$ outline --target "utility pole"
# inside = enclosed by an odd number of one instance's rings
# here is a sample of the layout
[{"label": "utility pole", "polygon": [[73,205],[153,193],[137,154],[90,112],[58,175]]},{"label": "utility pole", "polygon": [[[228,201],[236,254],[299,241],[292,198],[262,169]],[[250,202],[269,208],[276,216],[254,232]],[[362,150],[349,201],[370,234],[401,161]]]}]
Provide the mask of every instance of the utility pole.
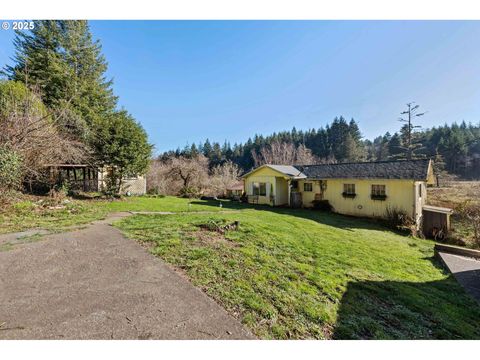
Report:
[{"label": "utility pole", "polygon": [[401,115],[409,115],[406,119],[404,117],[400,117],[399,120],[400,122],[404,122],[408,124],[407,131],[407,148],[406,146],[407,154],[407,160],[412,160],[414,147],[412,143],[412,133],[414,128],[420,128],[421,126],[412,124],[412,118],[422,116],[427,112],[419,113],[417,112],[420,105],[415,105],[414,101],[409,103],[407,103],[408,110],[401,113]]}]

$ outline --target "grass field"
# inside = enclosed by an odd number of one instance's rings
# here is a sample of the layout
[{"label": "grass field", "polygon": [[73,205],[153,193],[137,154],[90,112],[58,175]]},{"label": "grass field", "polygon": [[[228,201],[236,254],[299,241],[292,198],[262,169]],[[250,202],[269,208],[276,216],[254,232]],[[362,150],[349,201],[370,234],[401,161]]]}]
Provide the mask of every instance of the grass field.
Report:
[{"label": "grass field", "polygon": [[67,203],[57,204],[50,204],[49,197],[27,197],[21,201],[17,202],[0,214],[0,234],[10,232],[21,231],[32,228],[41,228],[49,230],[61,231],[66,228],[85,224],[106,217],[108,213],[127,211],[189,212],[198,211],[218,211],[226,209],[219,206],[220,202],[213,206],[209,203],[199,200],[192,200],[173,197],[158,198],[142,197],[125,198],[113,201],[103,200],[82,200],[68,199]]},{"label": "grass field", "polygon": [[[160,257],[177,269],[239,319],[260,338],[273,339],[337,338],[412,339],[480,339],[480,308],[464,292],[451,276],[445,273],[433,257],[433,242],[404,236],[393,232],[374,222],[322,212],[245,206],[237,203],[213,201],[190,200],[171,197],[159,198],[135,197],[119,201],[89,200],[72,200],[57,208],[45,205],[38,198],[17,202],[10,210],[0,215],[0,233],[22,230],[37,227],[59,232],[70,226],[77,226],[105,217],[108,213],[123,211],[157,211],[178,213],[173,215],[135,215],[115,224],[130,237],[147,246],[153,254]],[[238,229],[221,233],[212,229],[236,221],[241,222]]]},{"label": "grass field", "polygon": [[433,205],[454,208],[467,201],[478,204],[480,205],[480,181],[452,181],[445,185],[446,186],[428,188],[428,202]]},{"label": "grass field", "polygon": [[[363,338],[386,339],[437,339],[480,338],[480,307],[467,296],[453,278],[444,272],[433,257],[433,242],[406,237],[392,232],[372,222],[333,214],[301,210],[259,208],[226,213],[207,214],[201,213],[186,213],[175,215],[139,215],[122,220],[117,226],[129,236],[149,247],[151,252],[177,268],[261,338],[276,339],[336,338],[341,339]],[[239,230],[220,233],[211,229],[236,221],[240,222]],[[212,201],[212,209],[218,206]]]}]

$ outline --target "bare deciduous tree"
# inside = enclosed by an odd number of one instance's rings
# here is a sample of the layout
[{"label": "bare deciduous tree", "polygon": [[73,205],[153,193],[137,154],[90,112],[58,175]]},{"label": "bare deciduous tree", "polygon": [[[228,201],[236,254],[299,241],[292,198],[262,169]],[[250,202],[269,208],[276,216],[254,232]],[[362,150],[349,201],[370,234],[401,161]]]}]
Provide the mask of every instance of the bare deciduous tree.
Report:
[{"label": "bare deciduous tree", "polygon": [[150,193],[166,195],[177,195],[180,191],[182,185],[180,181],[172,179],[169,175],[170,168],[168,162],[157,159],[151,161],[149,169],[147,173],[147,191]]},{"label": "bare deciduous tree", "polygon": [[224,196],[228,188],[236,184],[239,180],[241,171],[237,165],[230,161],[228,161],[223,164],[215,166],[212,170],[210,184],[210,190],[212,193],[212,195],[219,196]]},{"label": "bare deciduous tree", "polygon": [[0,145],[13,151],[20,157],[22,165],[22,180],[31,180],[40,178],[44,173],[45,168],[48,164],[71,163],[84,160],[86,156],[85,146],[81,143],[64,134],[57,125],[57,121],[64,115],[60,110],[56,115],[46,110],[37,94],[25,88],[20,84],[11,82],[2,84],[0,100],[0,125],[2,129],[0,133]]},{"label": "bare deciduous tree", "polygon": [[208,160],[204,155],[199,155],[191,158],[183,157],[174,157],[170,159],[169,165],[170,167],[168,175],[173,178],[181,180],[182,184],[182,190],[185,194],[191,191],[200,192],[204,189],[205,184],[208,177]]},{"label": "bare deciduous tree", "polygon": [[166,159],[152,161],[147,177],[147,181],[150,191],[167,195],[186,195],[191,196],[203,194],[208,187],[208,160],[204,155],[199,155],[194,157],[177,157],[173,156]]},{"label": "bare deciduous tree", "polygon": [[225,195],[227,188],[237,183],[241,172],[238,166],[232,162],[228,161],[221,165],[217,165],[210,172],[208,166],[208,159],[202,155],[198,155],[193,157],[177,157],[173,156],[166,159],[158,159],[151,162],[147,177],[148,191],[159,194],[168,195],[198,195],[221,196]]},{"label": "bare deciduous tree", "polygon": [[476,246],[480,248],[480,205],[476,204],[472,204],[467,202],[457,208],[457,210],[463,218],[468,221],[473,230],[473,240]]},{"label": "bare deciduous tree", "polygon": [[261,149],[258,153],[254,150],[251,152],[256,166],[267,164],[288,165],[307,165],[316,164],[320,162],[305,145],[302,144],[296,147],[293,143],[288,142],[274,141],[273,143]]}]

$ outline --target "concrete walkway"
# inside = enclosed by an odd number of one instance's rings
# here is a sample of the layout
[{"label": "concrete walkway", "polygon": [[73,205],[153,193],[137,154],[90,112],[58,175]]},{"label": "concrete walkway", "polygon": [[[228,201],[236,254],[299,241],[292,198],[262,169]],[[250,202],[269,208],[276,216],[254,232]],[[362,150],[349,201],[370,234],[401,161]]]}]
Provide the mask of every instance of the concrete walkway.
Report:
[{"label": "concrete walkway", "polygon": [[135,241],[127,239],[109,223],[130,214],[122,213],[92,224],[83,229],[59,234],[48,235],[36,242],[17,244],[10,250],[0,252],[0,339],[237,339],[254,338],[238,321],[228,315],[224,309],[159,259],[151,255]]},{"label": "concrete walkway", "polygon": [[441,259],[455,277],[458,282],[464,287],[467,293],[468,293],[480,303],[480,261],[472,258],[443,252],[438,252],[438,254]]}]

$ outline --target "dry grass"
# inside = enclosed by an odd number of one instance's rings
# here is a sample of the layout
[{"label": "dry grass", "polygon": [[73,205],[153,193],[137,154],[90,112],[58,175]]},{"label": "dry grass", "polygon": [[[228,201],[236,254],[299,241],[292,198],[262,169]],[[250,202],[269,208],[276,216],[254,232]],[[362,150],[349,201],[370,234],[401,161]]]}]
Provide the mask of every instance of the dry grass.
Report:
[{"label": "dry grass", "polygon": [[467,201],[471,201],[473,203],[480,204],[480,181],[452,181],[445,185],[446,186],[429,188],[428,193],[428,201],[431,205],[454,208]]},{"label": "dry grass", "polygon": [[452,223],[452,239],[455,243],[469,246],[473,246],[473,228],[467,219],[461,216],[457,210],[464,204],[467,203],[480,206],[480,181],[451,181],[440,187],[429,188],[427,202],[431,205],[445,207],[455,209],[451,219]]}]

